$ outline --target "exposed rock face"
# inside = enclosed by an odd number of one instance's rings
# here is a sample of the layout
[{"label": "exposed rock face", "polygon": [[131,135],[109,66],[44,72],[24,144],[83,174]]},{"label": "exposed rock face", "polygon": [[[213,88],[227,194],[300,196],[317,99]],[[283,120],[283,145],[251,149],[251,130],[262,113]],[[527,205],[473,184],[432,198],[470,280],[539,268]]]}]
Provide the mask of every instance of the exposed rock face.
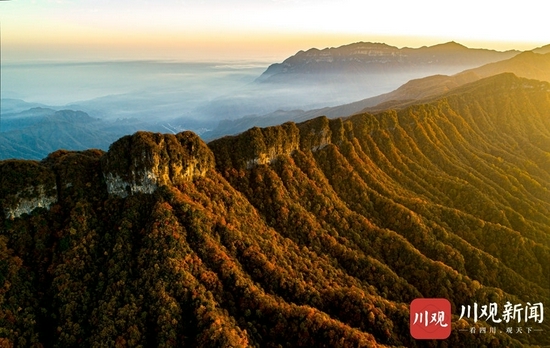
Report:
[{"label": "exposed rock face", "polygon": [[329,119],[325,117],[320,117],[300,124],[300,145],[301,149],[308,149],[312,151],[316,151],[322,149],[332,142],[331,140],[332,132],[330,128],[330,123]]},{"label": "exposed rock face", "polygon": [[393,70],[402,72],[421,67],[443,66],[450,65],[474,67],[489,63],[511,58],[518,54],[518,51],[499,52],[490,50],[478,49],[471,49],[453,42],[428,47],[414,48],[399,48],[379,43],[360,42],[333,48],[317,49],[313,48],[306,51],[300,51],[280,63],[272,64],[257,80],[261,82],[280,82],[293,75],[297,75],[301,77],[319,74],[360,74],[377,71],[389,72]]},{"label": "exposed rock face", "polygon": [[7,160],[0,163],[0,206],[6,218],[11,219],[19,217],[24,214],[28,214],[37,208],[48,208],[58,200],[56,182],[54,172],[34,161]]},{"label": "exposed rock face", "polygon": [[[139,132],[133,135],[124,137],[113,143],[107,153],[99,150],[89,150],[81,152],[57,151],[51,154],[43,162],[23,161],[6,161],[2,163],[2,198],[0,202],[6,218],[13,219],[40,207],[49,209],[51,205],[61,200],[66,204],[77,201],[80,196],[95,192],[105,192],[109,195],[122,198],[138,193],[151,194],[161,185],[174,185],[203,176],[215,166],[214,155],[208,146],[197,136],[190,132],[183,132],[176,135],[155,133]],[[251,169],[257,165],[270,164],[281,155],[290,155],[298,149],[317,151],[334,142],[332,138],[340,132],[332,129],[341,128],[342,124],[340,120],[329,121],[325,116],[298,125],[290,122],[279,126],[262,129],[254,128],[236,137],[227,137],[210,144],[217,153],[220,164],[229,161],[234,168]]]},{"label": "exposed rock face", "polygon": [[210,142],[209,146],[215,154],[218,168],[250,169],[257,165],[272,163],[280,155],[286,154],[289,155],[300,147],[300,131],[295,123],[286,123],[282,125],[262,129],[255,127],[237,136],[229,136]]},{"label": "exposed rock face", "polygon": [[[451,317],[456,319],[461,307],[474,303],[512,304],[537,315],[524,322],[534,327],[530,335],[507,335],[507,322],[494,323],[496,329],[484,336],[459,333],[480,323],[468,316],[452,323],[452,332],[445,344],[451,347],[510,346],[550,346],[550,312],[542,309],[550,295],[550,97],[550,85],[504,75],[465,86],[438,99],[400,109],[330,121],[323,117],[300,123],[250,131],[212,143],[213,153],[191,133],[168,135],[137,133],[114,144],[108,154],[97,150],[79,152],[57,151],[41,162],[0,161],[0,346],[90,346],[96,342],[133,346],[243,347],[248,346],[415,347],[423,345],[410,335],[411,301],[418,298],[446,298],[454,309]],[[50,212],[36,207],[51,204]],[[217,159],[217,170],[212,169],[214,153]]]},{"label": "exposed rock face", "polygon": [[215,154],[218,169],[224,169],[233,168],[239,170],[247,170],[259,165],[273,163],[280,155],[291,155],[295,150],[310,151],[314,152],[321,150],[330,144],[340,144],[346,132],[342,119],[329,120],[325,115],[297,124],[289,122],[282,125],[264,128],[256,127],[236,136],[228,136],[212,141],[208,145]]},{"label": "exposed rock face", "polygon": [[200,138],[191,132],[184,132],[177,135],[139,132],[131,136],[124,137],[112,144],[108,152],[102,159],[102,170],[109,195],[125,197],[129,194],[142,193],[153,193],[159,185],[169,185],[191,180],[195,177],[204,176],[208,170],[214,167],[214,159],[212,153]]},{"label": "exposed rock face", "polygon": [[[44,186],[40,185],[37,187],[29,187],[25,190],[15,195],[14,199],[18,200],[16,204],[4,209],[4,211],[6,218],[11,219],[19,217],[24,214],[30,214],[34,209],[39,208],[44,208],[48,209],[53,204],[57,202],[57,197],[47,195]],[[30,195],[35,196],[32,198],[23,198],[19,197],[25,195]],[[55,185],[52,189],[56,189]]]},{"label": "exposed rock face", "polygon": [[177,135],[139,132],[133,135],[124,137],[112,144],[108,153],[98,150],[89,150],[81,152],[57,151],[51,154],[42,162],[13,160],[0,162],[0,207],[6,219],[13,219],[30,213],[37,208],[49,208],[60,200],[69,205],[83,195],[89,195],[92,190],[97,197],[100,192],[122,198],[138,193],[151,194],[161,185],[173,185],[205,175],[214,165],[214,155],[200,138],[191,132],[184,132]]},{"label": "exposed rock face", "polygon": [[[151,194],[161,185],[174,185],[203,176],[215,166],[214,155],[208,146],[197,136],[190,132],[183,132],[176,135],[155,133],[140,132],[124,137],[113,143],[107,153],[99,150],[89,150],[81,152],[57,151],[51,154],[43,162],[21,161],[6,161],[2,163],[2,196],[0,203],[6,218],[13,219],[40,207],[47,208],[60,200],[68,204],[91,192],[105,192],[109,195],[122,198],[138,193]],[[334,142],[334,137],[343,136],[342,122],[338,120],[329,121],[326,117],[321,117],[301,124],[287,123],[280,126],[265,128],[253,128],[236,137],[228,137],[212,142],[210,146],[216,151],[220,165],[227,164],[234,168],[243,169],[251,169],[257,165],[270,164],[281,155],[290,155],[297,149],[317,151]]]}]

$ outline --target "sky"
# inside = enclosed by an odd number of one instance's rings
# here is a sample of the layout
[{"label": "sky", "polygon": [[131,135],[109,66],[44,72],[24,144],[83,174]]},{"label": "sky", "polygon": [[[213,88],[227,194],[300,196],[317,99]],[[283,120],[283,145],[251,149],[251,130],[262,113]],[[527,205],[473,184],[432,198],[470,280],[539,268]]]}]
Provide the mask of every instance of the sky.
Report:
[{"label": "sky", "polygon": [[470,47],[483,47],[500,50],[515,49],[524,50],[550,44],[550,31],[547,27],[547,13],[544,2],[531,0],[516,2],[465,0],[460,1],[422,0],[417,1],[313,0],[159,0],[12,0],[0,2],[0,20],[2,40],[2,57],[3,61],[130,59],[168,59],[194,61],[255,60],[280,61],[302,49],[333,47],[359,41],[383,42],[400,47],[417,47],[455,41]]}]

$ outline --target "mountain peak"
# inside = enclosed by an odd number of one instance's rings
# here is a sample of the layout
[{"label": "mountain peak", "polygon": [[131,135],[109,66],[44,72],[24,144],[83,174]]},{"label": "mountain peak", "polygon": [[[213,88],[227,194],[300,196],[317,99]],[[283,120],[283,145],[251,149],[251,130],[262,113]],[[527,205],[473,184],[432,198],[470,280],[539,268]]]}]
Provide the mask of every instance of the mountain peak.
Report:
[{"label": "mountain peak", "polygon": [[[463,69],[510,58],[519,52],[515,51],[500,52],[486,49],[472,49],[456,42],[453,41],[433,46],[416,48],[399,48],[382,43],[358,42],[334,48],[312,49],[301,51],[279,63],[273,64],[258,78],[259,82],[271,81],[276,82],[282,82],[286,80],[304,82],[304,75],[314,79],[315,84],[319,83],[319,77],[328,75],[328,81],[332,81],[337,77],[352,76],[351,80],[358,79],[365,79],[364,75],[369,74],[392,71],[415,71],[422,67],[437,70],[441,73],[441,69],[449,69],[454,66]],[[296,77],[300,80],[291,80]]]},{"label": "mountain peak", "polygon": [[0,231],[0,321],[3,331],[0,341],[6,346],[72,346],[106,342],[132,346],[354,346],[419,346],[410,333],[411,302],[418,298],[446,298],[457,311],[472,303],[495,303],[500,313],[504,303],[518,303],[522,310],[537,309],[536,318],[528,318],[534,330],[531,335],[508,335],[505,322],[494,324],[496,330],[485,335],[461,334],[461,330],[479,326],[469,315],[452,324],[452,333],[445,343],[453,347],[478,347],[490,342],[505,346],[549,346],[550,313],[541,309],[550,295],[550,190],[550,125],[548,121],[550,94],[534,82],[506,74],[475,82],[436,99],[374,114],[363,113],[343,119],[316,118],[302,123],[252,129],[237,136],[221,138],[207,145],[192,133],[166,134],[139,132],[114,142],[107,153],[95,149],[81,152],[56,151],[43,161],[0,161]]},{"label": "mountain peak", "polygon": [[442,48],[456,50],[468,50],[469,48],[465,46],[454,41],[450,41],[450,42],[445,43],[432,46],[430,47],[435,48]]},{"label": "mountain peak", "polygon": [[97,120],[90,116],[86,113],[82,111],[78,111],[66,109],[67,110],[60,110],[55,112],[50,116],[48,118],[49,120],[62,121],[74,123],[87,123],[97,121]]},{"label": "mountain peak", "polygon": [[109,194],[120,197],[125,197],[129,194],[140,193],[153,193],[158,186],[172,184],[176,185],[182,182],[191,180],[195,177],[206,175],[208,170],[214,168],[214,160],[213,155],[206,145],[198,136],[191,132],[183,132],[175,135],[155,133],[138,132],[133,135],[124,137],[112,144],[107,153],[102,159],[102,167]]},{"label": "mountain peak", "polygon": [[88,193],[92,189],[96,195],[103,192],[111,196],[123,198],[136,193],[153,193],[161,185],[177,185],[205,175],[209,170],[214,168],[214,156],[208,147],[198,136],[191,132],[183,132],[176,135],[144,132],[138,132],[132,135],[123,137],[111,145],[107,154],[99,150],[88,150],[81,152],[60,150],[52,153],[42,162],[32,161],[10,160],[0,162],[0,207],[7,219],[17,218],[38,208],[49,208],[53,203]]}]

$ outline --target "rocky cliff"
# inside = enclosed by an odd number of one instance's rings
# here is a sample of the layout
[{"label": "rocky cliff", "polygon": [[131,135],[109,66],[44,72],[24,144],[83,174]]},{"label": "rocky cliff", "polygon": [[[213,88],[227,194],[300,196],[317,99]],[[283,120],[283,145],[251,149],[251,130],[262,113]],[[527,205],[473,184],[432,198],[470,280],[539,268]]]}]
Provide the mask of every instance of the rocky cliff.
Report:
[{"label": "rocky cliff", "polygon": [[207,171],[214,168],[214,158],[212,153],[201,139],[191,132],[183,132],[176,135],[168,134],[137,132],[133,135],[124,137],[112,144],[108,152],[93,150],[78,152],[58,151],[51,154],[42,162],[9,160],[0,163],[0,171],[2,179],[0,188],[1,196],[0,205],[6,219],[12,219],[31,212],[38,208],[49,209],[51,205],[59,201],[73,200],[103,192],[114,197],[126,197],[131,194],[142,193],[151,194],[161,185],[174,185],[206,175]]},{"label": "rocky cliff", "polygon": [[[81,152],[56,151],[42,161],[0,161],[0,346],[143,346],[242,347],[250,346],[333,347],[497,347],[548,346],[550,290],[550,84],[506,74],[464,85],[438,98],[399,109],[332,120],[322,117],[301,123],[257,129],[206,144],[189,131],[175,135],[139,132],[113,143],[108,152],[89,150]],[[412,339],[410,301],[420,298],[447,298],[451,304],[450,337],[443,341]],[[496,319],[461,315],[461,308],[476,304],[497,306]],[[503,316],[510,305],[530,314],[520,322]],[[529,333],[506,332],[510,325],[532,329]]]},{"label": "rocky cliff", "polygon": [[200,138],[191,132],[184,132],[176,135],[166,134],[154,134],[139,132],[131,136],[123,137],[112,145],[102,160],[102,167],[108,193],[115,196],[125,197],[129,194],[154,192],[159,185],[176,185],[184,181],[189,181],[196,177],[205,175],[207,171],[214,167],[214,159],[212,153]]},{"label": "rocky cliff", "polygon": [[31,212],[37,208],[44,208],[48,209],[52,204],[57,202],[58,198],[55,177],[52,171],[36,162],[30,161],[25,161],[9,160],[0,162],[0,206],[6,218],[12,219]]}]

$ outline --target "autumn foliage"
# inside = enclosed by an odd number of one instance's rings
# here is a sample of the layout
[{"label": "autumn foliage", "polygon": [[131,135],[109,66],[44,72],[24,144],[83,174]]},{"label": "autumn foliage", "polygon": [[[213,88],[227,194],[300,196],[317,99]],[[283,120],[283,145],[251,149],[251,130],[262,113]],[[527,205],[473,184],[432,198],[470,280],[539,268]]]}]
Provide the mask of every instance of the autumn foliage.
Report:
[{"label": "autumn foliage", "polygon": [[[517,335],[503,333],[469,334],[458,329],[479,325],[470,319],[458,320],[460,306],[473,303],[542,302],[550,309],[550,84],[504,74],[467,85],[437,99],[399,109],[332,120],[322,117],[299,124],[290,123],[265,129],[254,128],[238,136],[219,139],[206,145],[190,132],[171,137],[141,132],[123,139],[126,151],[121,159],[114,151],[55,152],[42,162],[0,162],[0,207],[9,209],[18,192],[37,183],[55,183],[57,203],[11,219],[0,213],[0,347],[70,347],[74,346],[159,347],[187,346],[208,347],[374,347],[378,346],[451,347],[549,345],[550,310],[546,311],[541,333]],[[153,194],[137,193],[124,198],[109,195],[105,182],[105,158],[120,171],[142,170],[139,158],[148,158],[167,175],[176,170],[177,159],[191,163],[197,155],[196,163],[217,164],[188,180],[163,180]],[[446,341],[417,341],[409,335],[409,302],[418,297],[443,297],[452,302],[452,336]],[[33,181],[22,181],[32,169]]]}]

